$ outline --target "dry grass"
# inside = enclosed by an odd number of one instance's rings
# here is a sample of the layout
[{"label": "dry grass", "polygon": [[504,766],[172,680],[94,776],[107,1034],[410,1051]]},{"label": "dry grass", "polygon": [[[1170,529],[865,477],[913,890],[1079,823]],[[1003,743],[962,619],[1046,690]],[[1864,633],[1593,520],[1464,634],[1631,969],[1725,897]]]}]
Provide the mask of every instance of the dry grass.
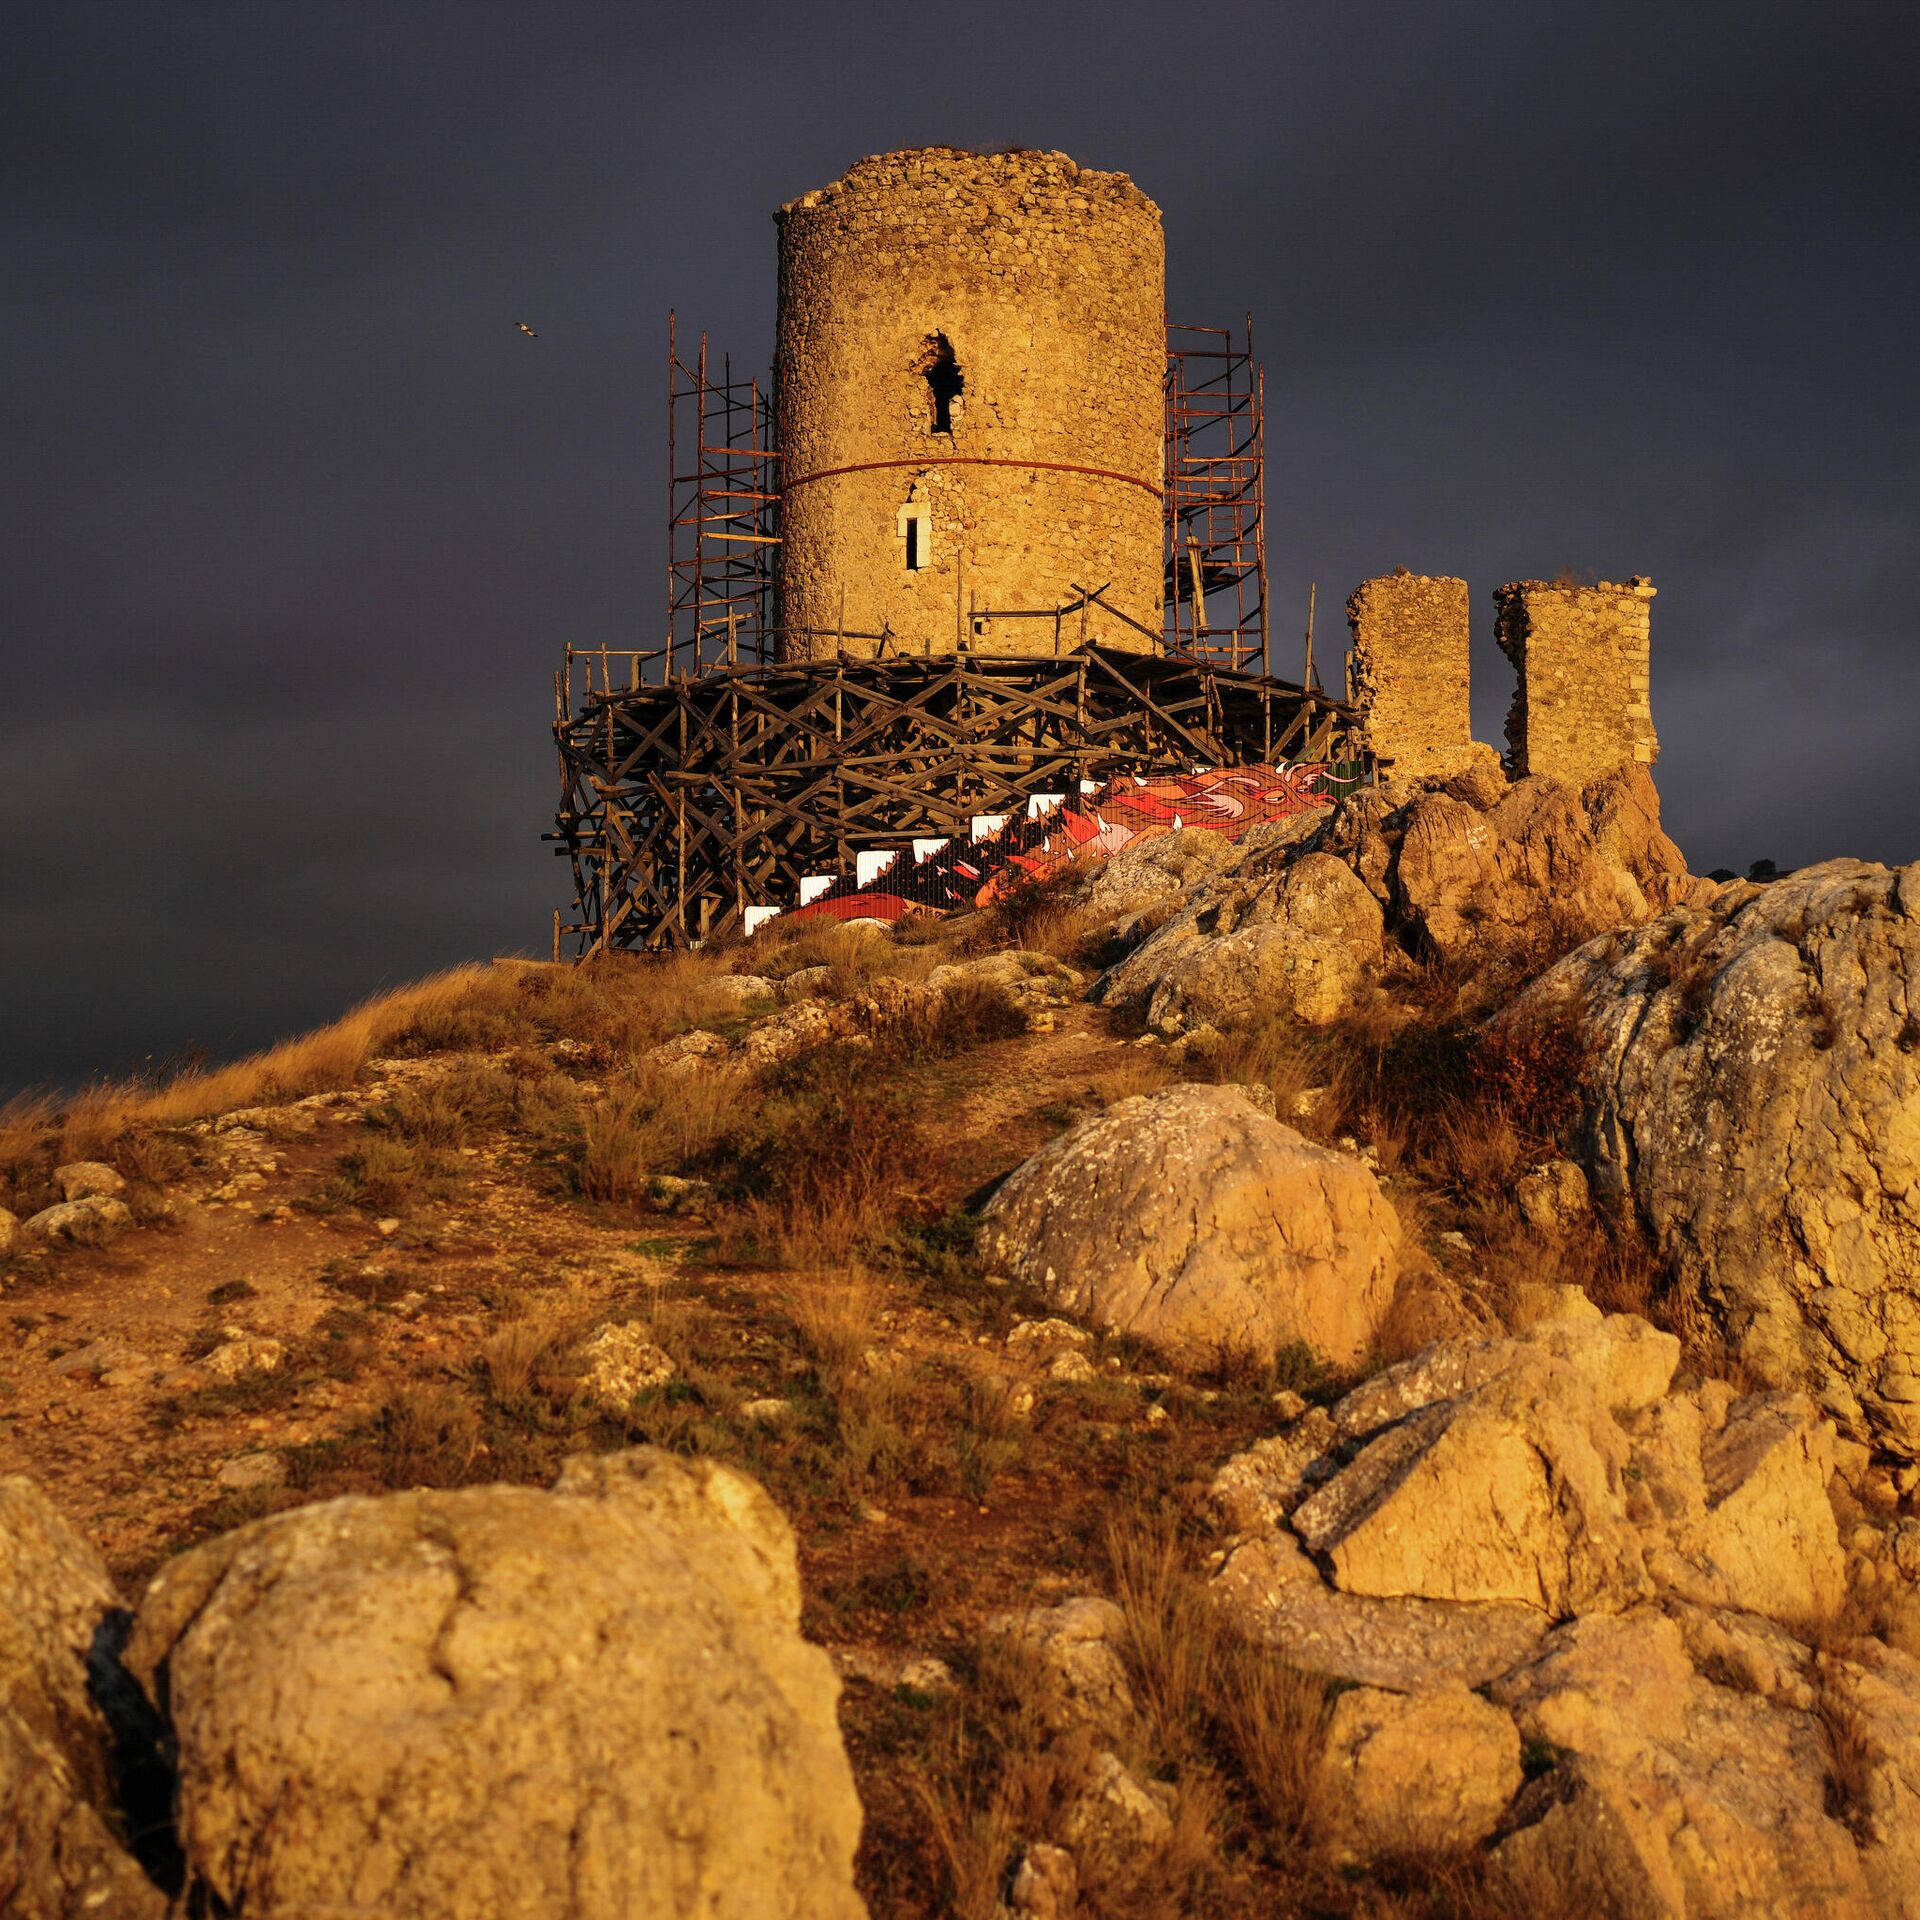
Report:
[{"label": "dry grass", "polygon": [[1009,948],[1047,953],[1071,962],[1087,962],[1090,947],[1105,930],[1108,918],[1089,911],[1081,902],[1089,872],[1098,863],[1069,859],[1040,875],[1015,877],[992,905],[967,919],[957,935],[963,951],[977,953]]},{"label": "dry grass", "polygon": [[810,1357],[824,1381],[836,1385],[860,1373],[862,1362],[879,1329],[888,1294],[876,1277],[856,1265],[830,1275],[818,1274],[775,1282],[770,1296],[789,1322],[804,1352]]},{"label": "dry grass", "polygon": [[[66,1101],[31,1095],[0,1106],[0,1196],[35,1191],[52,1165],[76,1159],[112,1159],[134,1178],[170,1177],[149,1170],[156,1138],[210,1116],[246,1107],[275,1105],[350,1086],[372,1058],[448,1052],[491,1052],[558,1039],[587,1041],[609,1065],[690,1026],[731,1018],[733,1004],[714,989],[720,964],[706,955],[679,954],[552,969],[466,966],[369,998],[338,1021],[227,1065],[184,1070],[167,1078],[103,1082]],[[440,1112],[406,1107],[401,1129],[431,1145],[459,1135],[487,1091],[471,1074],[466,1084],[439,1090]],[[494,1099],[495,1117],[509,1117]]]},{"label": "dry grass", "polygon": [[944,1910],[960,1920],[1002,1920],[1007,1879],[1024,1844],[1046,1833],[1087,1775],[1092,1753],[1088,1743],[1050,1740],[1040,1707],[1046,1695],[1029,1655],[1002,1640],[979,1649],[971,1689],[943,1720],[929,1755],[914,1770],[909,1784],[933,1841],[942,1871]]},{"label": "dry grass", "polygon": [[840,998],[882,977],[920,980],[946,957],[937,943],[913,941],[901,943],[885,933],[824,918],[763,927],[746,955],[745,963],[753,973],[782,982],[794,973],[821,966],[832,969],[831,991]]},{"label": "dry grass", "polygon": [[642,1199],[653,1176],[686,1174],[728,1147],[753,1121],[752,1089],[744,1075],[724,1068],[702,1066],[678,1073],[643,1063],[629,1072],[585,1113],[575,1172],[581,1192],[591,1199],[632,1204]]}]

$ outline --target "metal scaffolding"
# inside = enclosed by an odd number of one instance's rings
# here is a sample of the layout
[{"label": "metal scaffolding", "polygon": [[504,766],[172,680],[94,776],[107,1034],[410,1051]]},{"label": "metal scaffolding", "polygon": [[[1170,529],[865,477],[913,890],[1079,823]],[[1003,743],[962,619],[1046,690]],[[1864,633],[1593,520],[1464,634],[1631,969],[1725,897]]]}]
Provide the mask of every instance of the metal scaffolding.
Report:
[{"label": "metal scaffolding", "polygon": [[1165,639],[1169,653],[1233,669],[1268,670],[1269,654],[1263,452],[1264,376],[1254,359],[1250,314],[1242,345],[1236,347],[1231,330],[1169,324],[1167,331],[1165,467]]},{"label": "metal scaffolding", "polygon": [[668,541],[669,595],[666,644],[635,657],[635,684],[703,672],[714,666],[773,659],[774,553],[778,543],[779,470],[770,391],[758,376],[735,380],[728,355],[721,355],[716,379],[704,332],[691,365],[677,351],[677,317],[669,313],[668,459],[670,480]]}]

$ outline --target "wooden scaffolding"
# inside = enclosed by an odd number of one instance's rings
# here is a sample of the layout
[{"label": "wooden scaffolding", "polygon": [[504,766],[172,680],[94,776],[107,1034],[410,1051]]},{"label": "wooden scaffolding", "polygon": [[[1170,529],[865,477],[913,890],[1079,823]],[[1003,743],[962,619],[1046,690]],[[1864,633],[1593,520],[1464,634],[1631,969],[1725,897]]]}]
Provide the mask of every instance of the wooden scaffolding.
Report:
[{"label": "wooden scaffolding", "polygon": [[973,816],[1018,811],[1034,793],[1078,791],[1078,782],[1249,762],[1316,762],[1351,782],[1364,774],[1355,710],[1323,693],[1197,658],[1132,653],[1092,645],[1054,657],[981,653],[722,665],[660,685],[641,684],[633,656],[571,652],[554,685],[562,796],[554,842],[572,864],[576,911],[555,928],[580,953],[691,943],[742,930],[749,905],[794,906],[803,875],[851,870],[856,852],[926,837],[966,836]]}]

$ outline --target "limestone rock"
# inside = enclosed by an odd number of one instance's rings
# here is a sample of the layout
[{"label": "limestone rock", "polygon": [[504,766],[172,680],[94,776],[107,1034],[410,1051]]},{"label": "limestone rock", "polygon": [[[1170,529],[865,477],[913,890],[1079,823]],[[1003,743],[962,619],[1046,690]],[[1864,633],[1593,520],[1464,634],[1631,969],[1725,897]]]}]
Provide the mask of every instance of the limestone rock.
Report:
[{"label": "limestone rock", "polygon": [[1455,1849],[1475,1844],[1492,1832],[1522,1781],[1519,1734],[1509,1715],[1458,1683],[1410,1695],[1362,1686],[1340,1694],[1332,1705],[1323,1758],[1328,1810],[1347,1848],[1361,1855]]},{"label": "limestone rock", "polygon": [[1770,1618],[1808,1623],[1834,1615],[1845,1596],[1844,1560],[1827,1488],[1833,1474],[1833,1434],[1804,1395],[1762,1394],[1735,1403],[1724,1426],[1702,1445],[1707,1501],[1701,1551],[1723,1582],[1729,1603]]},{"label": "limestone rock", "polygon": [[1648,927],[1588,943],[1547,973],[1522,1005],[1573,1010],[1599,1049],[1589,1128],[1590,1163],[1599,1192],[1634,1206],[1681,1282],[1699,1298],[1747,1369],[1770,1386],[1811,1391],[1852,1439],[1920,1459],[1920,1000],[1920,863],[1900,870],[1833,860],[1763,887],[1734,883]]},{"label": "limestone rock", "polygon": [[1865,1638],[1830,1666],[1823,1698],[1834,1738],[1856,1749],[1859,1777],[1851,1781],[1853,1804],[1845,1810],[1851,1818],[1866,1872],[1884,1913],[1906,1920],[1920,1914],[1920,1661]]},{"label": "limestone rock", "polygon": [[388,1920],[654,1915],[771,1920],[797,1911],[848,1920],[864,1912],[850,1877],[861,1815],[835,1722],[836,1681],[826,1655],[798,1638],[799,1587],[791,1531],[759,1487],[729,1469],[643,1450],[571,1461],[550,1493],[506,1485],[327,1501],[241,1528],[169,1562],[149,1589],[126,1657],[151,1690],[161,1669],[179,1755],[179,1827],[191,1874],[215,1901],[245,1912],[377,1911]]},{"label": "limestone rock", "polygon": [[30,1216],[20,1227],[20,1238],[27,1243],[51,1246],[102,1246],[135,1223],[132,1212],[122,1200],[108,1195],[92,1195],[57,1203]]},{"label": "limestone rock", "polygon": [[1743,1398],[1718,1381],[1670,1392],[1679,1343],[1629,1315],[1544,1320],[1519,1339],[1443,1341],[1361,1385],[1327,1413],[1312,1414],[1224,1463],[1210,1487],[1212,1509],[1234,1533],[1262,1538],[1286,1531],[1316,1558],[1294,1568],[1355,1597],[1531,1606],[1550,1619],[1629,1606],[1660,1593],[1689,1606],[1736,1609],[1798,1628],[1833,1616],[1845,1593],[1845,1562],[1827,1486],[1833,1475],[1833,1432],[1804,1397],[1764,1393]]},{"label": "limestone rock", "polygon": [[1514,1198],[1524,1220],[1539,1231],[1561,1231],[1589,1215],[1591,1204],[1589,1187],[1585,1172],[1572,1160],[1558,1159],[1532,1166],[1515,1184]]},{"label": "limestone rock", "polygon": [[1812,1714],[1785,1711],[1696,1675],[1674,1622],[1645,1610],[1618,1617],[1594,1616],[1559,1628],[1531,1662],[1493,1684],[1492,1697],[1512,1712],[1523,1734],[1565,1755],[1557,1805],[1503,1847],[1596,1900],[1595,1911],[1746,1920],[1745,1916],[1867,1916],[1877,1911],[1865,1871],[1848,1829],[1827,1813],[1827,1762],[1821,1729]]},{"label": "limestone rock", "polygon": [[118,1604],[98,1555],[69,1527],[30,1480],[0,1478],[0,1808],[0,1889],[7,1914],[25,1920],[78,1920],[85,1914],[111,1914],[118,1920],[159,1920],[168,1903],[134,1860],[115,1830],[111,1788],[112,1731],[88,1689],[88,1663],[110,1639]]},{"label": "limestone rock", "polygon": [[277,1339],[252,1333],[238,1326],[228,1326],[222,1330],[220,1343],[194,1364],[210,1379],[229,1383],[251,1375],[269,1374],[278,1371],[285,1359],[285,1345]]},{"label": "limestone rock", "polygon": [[54,1171],[53,1178],[64,1200],[68,1202],[97,1197],[121,1197],[128,1187],[125,1178],[112,1166],[100,1162],[82,1161],[59,1166]]},{"label": "limestone rock", "polygon": [[695,1029],[669,1039],[653,1049],[649,1057],[656,1065],[673,1072],[695,1071],[725,1060],[731,1050],[727,1041],[721,1036],[702,1029]]},{"label": "limestone rock", "polygon": [[1530,938],[1544,926],[1576,936],[1641,921],[1679,901],[1702,897],[1707,887],[1689,877],[1679,851],[1659,827],[1657,796],[1647,769],[1635,765],[1605,776],[1580,792],[1543,774],[1518,781],[1485,813],[1463,799],[1436,793],[1420,797],[1406,810],[1391,878],[1395,913],[1443,956],[1464,955],[1493,942]]},{"label": "limestone rock", "polygon": [[1369,1440],[1353,1461],[1295,1510],[1291,1526],[1310,1550],[1326,1559],[1335,1585],[1350,1593],[1534,1605],[1553,1618],[1597,1604],[1614,1605],[1648,1590],[1642,1551],[1612,1488],[1627,1459],[1627,1444],[1578,1373],[1535,1349],[1461,1396],[1423,1409]]},{"label": "limestone rock", "polygon": [[1022,1649],[1034,1662],[1043,1687],[1042,1718],[1051,1731],[1061,1732],[1085,1725],[1113,1737],[1125,1731],[1135,1708],[1121,1652],[1126,1632],[1124,1615],[1113,1602],[1097,1597],[1081,1597],[1054,1607],[995,1616],[987,1622],[986,1635]]},{"label": "limestone rock", "polygon": [[19,1237],[20,1223],[17,1215],[4,1207],[0,1207],[0,1260],[4,1258],[14,1250]]},{"label": "limestone rock", "polygon": [[1042,1319],[1018,1322],[1007,1335],[1006,1346],[1010,1355],[1037,1363],[1044,1363],[1065,1352],[1082,1352],[1092,1344],[1092,1337],[1087,1330],[1056,1316]]},{"label": "limestone rock", "polygon": [[1177,1790],[1165,1782],[1140,1780],[1113,1752],[1095,1751],[1086,1783],[1060,1814],[1061,1839],[1078,1852],[1108,1861],[1124,1862],[1163,1847],[1173,1835],[1172,1815],[1177,1804]]},{"label": "limestone rock", "polygon": [[1026,1849],[1008,1892],[1008,1908],[1024,1920],[1073,1920],[1078,1910],[1078,1871],[1072,1854],[1063,1848],[1039,1841]]},{"label": "limestone rock", "polygon": [[789,1003],[815,999],[825,999],[833,997],[836,985],[836,969],[827,963],[797,969],[786,976],[780,984],[780,997]]},{"label": "limestone rock", "polygon": [[1475,1688],[1512,1669],[1530,1654],[1549,1630],[1544,1616],[1534,1607],[1507,1603],[1456,1605],[1410,1597],[1383,1598],[1345,1593],[1324,1584],[1314,1564],[1290,1534],[1279,1533],[1246,1541],[1229,1554],[1212,1589],[1244,1630],[1298,1667],[1357,1684],[1412,1692],[1454,1682]]},{"label": "limestone rock", "polygon": [[707,983],[707,991],[716,1004],[732,1012],[744,1012],[761,1003],[771,1003],[780,991],[774,981],[760,976],[745,974],[719,974]]},{"label": "limestone rock", "polygon": [[743,1040],[746,1063],[758,1071],[773,1068],[830,1044],[854,1040],[853,1024],[842,1006],[809,999],[787,1007],[755,1025]]},{"label": "limestone rock", "polygon": [[581,1345],[582,1386],[591,1399],[611,1411],[626,1412],[642,1392],[665,1384],[677,1372],[672,1358],[652,1340],[649,1328],[635,1321],[602,1326]]},{"label": "limestone rock", "polygon": [[1202,1028],[1235,1026],[1268,1013],[1290,1013],[1312,1024],[1324,1024],[1342,1012],[1383,953],[1380,906],[1346,863],[1323,853],[1303,852],[1275,874],[1227,876],[1204,889],[1197,900],[1103,978],[1100,997],[1114,1005],[1145,1003],[1152,1030],[1171,1036]]},{"label": "limestone rock", "polygon": [[1285,1519],[1315,1486],[1338,1470],[1329,1456],[1337,1437],[1333,1421],[1324,1409],[1315,1408],[1294,1421],[1283,1433],[1266,1438],[1226,1462],[1215,1474],[1207,1492],[1209,1503],[1225,1527],[1241,1533],[1271,1529]]},{"label": "limestone rock", "polygon": [[1163,902],[1180,899],[1199,882],[1233,863],[1238,849],[1222,834],[1197,828],[1188,828],[1137,841],[1096,865],[1081,902],[1091,914],[1115,920],[1140,913]]},{"label": "limestone rock", "polygon": [[1008,950],[934,967],[924,983],[927,990],[937,995],[963,982],[977,982],[1002,989],[1023,1012],[1065,1004],[1080,997],[1087,976],[1054,956],[1036,951]]},{"label": "limestone rock", "polygon": [[1367,1352],[1391,1303],[1401,1243],[1398,1219],[1369,1171],[1355,1158],[1320,1148],[1266,1115],[1236,1087],[1189,1085],[1128,1099],[1076,1126],[1010,1174],[984,1210],[979,1249],[989,1268],[1035,1286],[1054,1306],[1105,1328],[1128,1331],[1194,1361],[1237,1349],[1268,1357],[1292,1342],[1304,1342],[1335,1365],[1353,1365]]}]

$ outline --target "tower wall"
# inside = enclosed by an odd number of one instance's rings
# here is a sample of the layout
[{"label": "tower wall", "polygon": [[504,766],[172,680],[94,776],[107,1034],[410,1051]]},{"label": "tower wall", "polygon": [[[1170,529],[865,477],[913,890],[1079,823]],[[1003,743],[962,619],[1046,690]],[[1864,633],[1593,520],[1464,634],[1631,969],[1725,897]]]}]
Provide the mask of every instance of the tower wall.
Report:
[{"label": "tower wall", "polygon": [[1468,586],[1463,579],[1398,573],[1364,581],[1348,599],[1347,612],[1352,634],[1353,695],[1365,713],[1366,739],[1382,770],[1397,776],[1442,776],[1457,773],[1483,755],[1491,762],[1491,749],[1476,749],[1471,737]]},{"label": "tower wall", "polygon": [[[783,480],[778,578],[783,649],[791,659],[877,651],[874,640],[841,640],[836,630],[892,634],[891,651],[953,651],[972,606],[999,611],[1055,608],[1091,587],[1156,636],[1161,628],[1164,429],[1164,244],[1159,209],[1122,174],[1081,170],[1062,154],[924,149],[863,159],[840,180],[781,208],[776,394]],[[1056,644],[1051,621],[996,621],[968,641],[999,652],[1046,653]],[[1093,607],[1087,637],[1144,651],[1156,643]],[[1082,631],[1076,614],[1065,632],[1069,645]]]},{"label": "tower wall", "polygon": [[1517,685],[1507,724],[1510,766],[1516,777],[1542,772],[1579,785],[1628,763],[1652,764],[1659,752],[1650,712],[1650,603],[1657,590],[1642,576],[1623,584],[1604,582],[1592,587],[1534,581],[1511,583],[1495,591],[1498,642],[1516,669]]}]

